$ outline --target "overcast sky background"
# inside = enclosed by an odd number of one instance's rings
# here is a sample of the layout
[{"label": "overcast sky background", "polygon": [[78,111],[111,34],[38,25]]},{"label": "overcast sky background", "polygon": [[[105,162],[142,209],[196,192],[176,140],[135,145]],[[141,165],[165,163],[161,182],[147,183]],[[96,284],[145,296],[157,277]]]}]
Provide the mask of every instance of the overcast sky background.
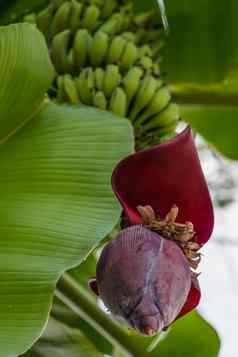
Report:
[{"label": "overcast sky background", "polygon": [[[205,174],[210,185],[213,196],[229,197],[234,199],[234,202],[223,208],[215,207],[215,228],[212,238],[209,242],[203,249],[204,256],[201,263],[200,270],[202,273],[199,279],[202,291],[202,300],[199,307],[200,312],[216,329],[221,337],[222,347],[219,357],[233,357],[237,356],[237,342],[238,334],[237,330],[238,316],[238,231],[236,224],[238,225],[238,188],[232,186],[233,184],[238,186],[238,163],[215,158],[213,155],[205,150],[201,150],[200,156]],[[220,182],[220,187],[213,190],[213,185]],[[227,188],[223,189],[222,180],[226,182]]]}]

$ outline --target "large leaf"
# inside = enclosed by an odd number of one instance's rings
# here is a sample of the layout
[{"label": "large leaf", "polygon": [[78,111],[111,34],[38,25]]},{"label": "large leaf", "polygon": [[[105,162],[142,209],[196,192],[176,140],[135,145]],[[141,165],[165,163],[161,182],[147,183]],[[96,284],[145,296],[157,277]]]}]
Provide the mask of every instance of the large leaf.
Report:
[{"label": "large leaf", "polygon": [[197,357],[218,357],[220,346],[220,341],[218,336],[214,329],[195,311],[178,320],[174,325],[172,325],[171,329],[165,338],[161,340],[158,346],[151,354],[151,356],[158,357],[169,357],[167,356],[180,357],[190,356]]},{"label": "large leaf", "polygon": [[50,61],[47,48],[42,34],[32,26],[28,24],[17,24],[4,27],[0,27],[0,76],[1,80],[0,93],[0,142],[8,135],[32,116],[32,115],[38,108],[44,97],[46,91],[49,88],[54,75],[53,67]]},{"label": "large leaf", "polygon": [[170,29],[170,34],[168,44],[168,55],[164,58],[169,81],[173,83],[198,83],[202,84],[219,82],[232,76],[238,69],[238,4],[236,0],[221,0],[215,1],[199,0],[195,2],[190,0],[165,0],[166,8]]},{"label": "large leaf", "polygon": [[198,131],[201,135],[217,149],[223,154],[232,159],[238,160],[238,106],[228,106],[206,105],[208,106],[200,105],[181,105],[181,112],[183,119],[192,125],[194,129]]},{"label": "large leaf", "polygon": [[0,295],[0,338],[1,354],[5,357],[12,357],[24,352],[42,331],[50,308],[53,291],[59,275],[66,269],[80,262],[96,243],[110,231],[119,218],[120,210],[111,192],[110,179],[113,168],[118,160],[132,151],[132,131],[127,121],[118,118],[109,113],[88,108],[60,106],[51,103],[43,104],[42,100],[53,76],[53,71],[42,36],[33,26],[23,24],[0,28],[1,48],[1,73],[0,130],[2,137],[0,144],[0,164],[1,168],[0,187],[0,278],[1,282]]},{"label": "large leaf", "polygon": [[1,351],[5,357],[12,356],[24,351],[39,334],[42,329],[50,307],[51,297],[57,278],[62,271],[81,261],[97,241],[108,233],[119,218],[120,211],[110,189],[110,178],[112,170],[118,160],[132,150],[132,133],[126,120],[121,120],[107,113],[87,108],[73,108],[48,104],[41,111],[31,122],[0,148],[0,163],[3,174],[0,178],[0,192],[1,196],[0,209],[1,222],[0,227],[0,278],[1,282],[0,309],[1,318],[0,335]]},{"label": "large leaf", "polygon": [[165,4],[168,17],[170,31],[167,44],[167,51],[164,57],[163,67],[167,75],[167,80],[170,84],[175,99],[181,106],[181,117],[192,125],[194,129],[198,131],[217,149],[223,154],[232,159],[238,159],[238,154],[236,114],[238,113],[238,6],[237,0],[223,0],[213,1],[199,0],[195,2],[188,0],[167,0]]},{"label": "large leaf", "polygon": [[40,340],[36,343],[32,349],[23,356],[26,357],[80,357],[103,357],[103,354],[97,351],[88,339],[81,333],[77,330],[69,327],[52,318],[50,318],[48,325],[43,335]]}]

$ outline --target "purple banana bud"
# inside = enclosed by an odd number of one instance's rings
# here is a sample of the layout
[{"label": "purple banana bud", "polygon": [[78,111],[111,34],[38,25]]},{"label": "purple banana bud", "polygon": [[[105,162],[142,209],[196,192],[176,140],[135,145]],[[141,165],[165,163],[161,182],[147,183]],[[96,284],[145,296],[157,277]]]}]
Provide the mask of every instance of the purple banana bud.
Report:
[{"label": "purple banana bud", "polygon": [[97,267],[97,284],[100,297],[113,314],[124,319],[131,327],[136,329],[141,333],[145,335],[151,335],[167,327],[176,319],[184,305],[188,296],[191,286],[191,271],[187,260],[179,246],[172,241],[165,239],[158,234],[140,225],[135,225],[121,231],[117,238],[106,245],[100,257]]}]

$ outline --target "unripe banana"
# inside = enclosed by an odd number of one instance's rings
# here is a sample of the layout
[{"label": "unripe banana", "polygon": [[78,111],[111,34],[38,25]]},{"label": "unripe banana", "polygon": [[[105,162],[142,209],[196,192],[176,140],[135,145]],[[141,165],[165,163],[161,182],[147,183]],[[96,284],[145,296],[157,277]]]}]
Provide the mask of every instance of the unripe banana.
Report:
[{"label": "unripe banana", "polygon": [[36,25],[37,23],[37,17],[35,13],[31,13],[27,15],[26,14],[23,18],[23,21],[31,24]]},{"label": "unripe banana", "polygon": [[54,36],[59,33],[69,28],[69,17],[71,9],[71,4],[68,2],[64,2],[58,9],[55,14],[52,21],[51,26],[51,35]]},{"label": "unripe banana", "polygon": [[127,42],[125,48],[121,57],[121,61],[120,62],[123,68],[130,68],[136,61],[138,57],[138,50],[136,45],[132,42]]},{"label": "unripe banana", "polygon": [[114,37],[109,48],[107,59],[107,62],[110,63],[117,63],[119,62],[125,48],[127,41],[121,36],[117,36],[115,37]]},{"label": "unripe banana", "polygon": [[99,92],[96,92],[93,98],[93,105],[98,108],[104,110],[108,109],[107,108],[107,100],[103,92],[101,91],[97,91]]},{"label": "unripe banana", "polygon": [[38,29],[42,32],[43,32],[47,37],[49,33],[49,29],[51,22],[51,21],[53,14],[53,7],[54,6],[50,5],[46,7],[46,8],[39,12],[37,16],[36,15],[37,20],[36,21]]},{"label": "unripe banana", "polygon": [[117,0],[104,0],[104,2],[103,6],[101,10],[101,15],[103,19],[107,18],[112,15],[117,6]]},{"label": "unripe banana", "polygon": [[142,68],[138,67],[132,67],[127,73],[125,77],[123,79],[123,86],[125,90],[127,96],[128,104],[129,105],[137,92],[140,85],[141,79],[143,78],[144,72]]},{"label": "unripe banana", "polygon": [[81,22],[81,26],[84,28],[88,29],[89,31],[93,31],[98,25],[98,19],[100,15],[100,11],[98,7],[95,5],[89,5],[85,10],[84,16],[82,17]]},{"label": "unripe banana", "polygon": [[66,0],[51,0],[51,2],[54,7],[54,9],[56,9],[60,7],[65,1]]},{"label": "unripe banana", "polygon": [[106,68],[104,77],[103,86],[103,90],[105,94],[106,97],[110,97],[115,88],[120,84],[121,80],[121,74],[120,74],[118,66],[114,65],[108,65]]},{"label": "unripe banana", "polygon": [[150,46],[148,45],[143,45],[143,46],[139,48],[139,57],[143,57],[146,56],[151,57],[153,56],[153,52]]},{"label": "unripe banana", "polygon": [[90,62],[92,65],[93,66],[99,66],[103,63],[105,58],[107,54],[109,43],[109,35],[103,32],[97,32],[94,36],[92,40],[90,52],[89,54],[90,58]]},{"label": "unripe banana", "polygon": [[64,90],[67,96],[68,101],[73,104],[76,104],[80,102],[78,94],[77,89],[75,82],[70,74],[66,74],[64,77]]},{"label": "unripe banana", "polygon": [[93,4],[97,6],[101,9],[104,3],[104,0],[90,0],[90,4]]},{"label": "unripe banana", "polygon": [[134,43],[135,43],[136,39],[136,37],[134,33],[133,32],[125,31],[127,32],[123,32],[121,35],[126,41],[130,41]]},{"label": "unripe banana", "polygon": [[146,56],[142,56],[138,62],[139,67],[140,66],[147,71],[147,72],[152,71],[153,67],[153,61],[150,57]]},{"label": "unripe banana", "polygon": [[179,115],[178,108],[176,104],[171,103],[167,108],[160,113],[159,113],[152,118],[143,125],[143,130],[147,131],[155,129],[160,129],[161,134],[162,133],[162,129],[167,133],[175,128],[179,119]]},{"label": "unripe banana", "polygon": [[121,31],[122,28],[125,20],[123,17],[123,15],[121,12],[113,14],[105,23],[103,23],[101,27],[100,25],[99,31],[105,32],[106,33],[110,35],[114,35],[120,31]]},{"label": "unripe banana", "polygon": [[66,30],[54,36],[52,43],[52,50],[51,57],[56,69],[59,74],[67,72],[72,72],[73,68],[73,63],[72,65],[71,60],[68,54],[68,47],[71,35],[69,30]]},{"label": "unripe banana", "polygon": [[56,100],[60,103],[64,102],[68,99],[67,98],[64,87],[64,76],[58,76],[57,79],[57,95]]},{"label": "unripe banana", "polygon": [[78,2],[75,0],[71,0],[71,10],[70,14],[69,23],[70,30],[74,32],[80,27],[80,23],[81,19],[80,19],[82,12],[83,8],[83,4]]},{"label": "unripe banana", "polygon": [[78,30],[75,36],[74,41],[73,47],[74,49],[74,61],[76,69],[78,70],[83,67],[84,67],[87,62],[87,60],[91,46],[92,39],[87,29],[81,29],[79,30]]},{"label": "unripe banana", "polygon": [[114,90],[114,91],[111,97],[109,107],[109,111],[110,111],[118,115],[118,116],[125,117],[127,112],[127,98],[126,94],[122,88],[118,87]]},{"label": "unripe banana", "polygon": [[82,70],[77,80],[76,79],[76,84],[79,95],[82,102],[82,103],[90,105],[92,104],[93,95],[94,85],[94,77],[92,68],[87,68],[83,70]]},{"label": "unripe banana", "polygon": [[104,80],[105,72],[102,68],[96,68],[94,72],[94,77],[95,87],[100,91],[104,90],[103,89],[103,84]]},{"label": "unripe banana", "polygon": [[159,63],[154,63],[152,68],[152,72],[153,74],[156,78],[160,78],[160,76],[161,78],[160,67]]},{"label": "unripe banana", "polygon": [[[171,96],[169,91],[167,87],[165,86],[163,87],[158,89],[149,103],[137,120],[136,119],[137,124],[142,124],[149,118],[161,112],[169,103],[171,99]],[[161,83],[161,87],[162,85],[162,81],[160,81]]]},{"label": "unripe banana", "polygon": [[146,107],[153,97],[157,88],[158,84],[156,79],[152,76],[150,75],[146,75],[146,76],[141,83],[141,85],[136,96],[130,113],[130,117],[133,122],[141,111]]}]

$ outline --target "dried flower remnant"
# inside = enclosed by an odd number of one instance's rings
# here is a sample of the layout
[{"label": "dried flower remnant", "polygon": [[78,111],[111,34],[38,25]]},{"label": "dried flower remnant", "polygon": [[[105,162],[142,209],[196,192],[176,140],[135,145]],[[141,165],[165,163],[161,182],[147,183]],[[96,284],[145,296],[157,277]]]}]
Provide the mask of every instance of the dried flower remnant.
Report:
[{"label": "dried flower remnant", "polygon": [[201,259],[201,254],[199,253],[200,245],[194,241],[196,234],[192,222],[176,223],[176,217],[177,219],[179,208],[175,205],[174,205],[164,219],[156,216],[154,211],[152,207],[148,205],[144,206],[138,206],[137,209],[140,213],[146,227],[158,233],[164,238],[171,240],[178,244],[183,251],[184,255],[187,257],[189,264],[193,269],[197,269],[199,263]]},{"label": "dried flower remnant", "polygon": [[198,274],[194,271],[197,267],[201,258],[199,250],[211,235],[213,228],[213,210],[206,182],[201,169],[191,129],[187,127],[183,132],[167,142],[147,150],[138,152],[121,161],[114,171],[112,179],[113,189],[122,206],[128,222],[128,227],[122,230],[116,239],[108,243],[103,250],[97,266],[97,276],[93,283],[105,304],[114,315],[124,318],[130,326],[145,335],[151,335],[167,327],[176,319],[192,310],[198,305],[201,294],[197,278]]}]

